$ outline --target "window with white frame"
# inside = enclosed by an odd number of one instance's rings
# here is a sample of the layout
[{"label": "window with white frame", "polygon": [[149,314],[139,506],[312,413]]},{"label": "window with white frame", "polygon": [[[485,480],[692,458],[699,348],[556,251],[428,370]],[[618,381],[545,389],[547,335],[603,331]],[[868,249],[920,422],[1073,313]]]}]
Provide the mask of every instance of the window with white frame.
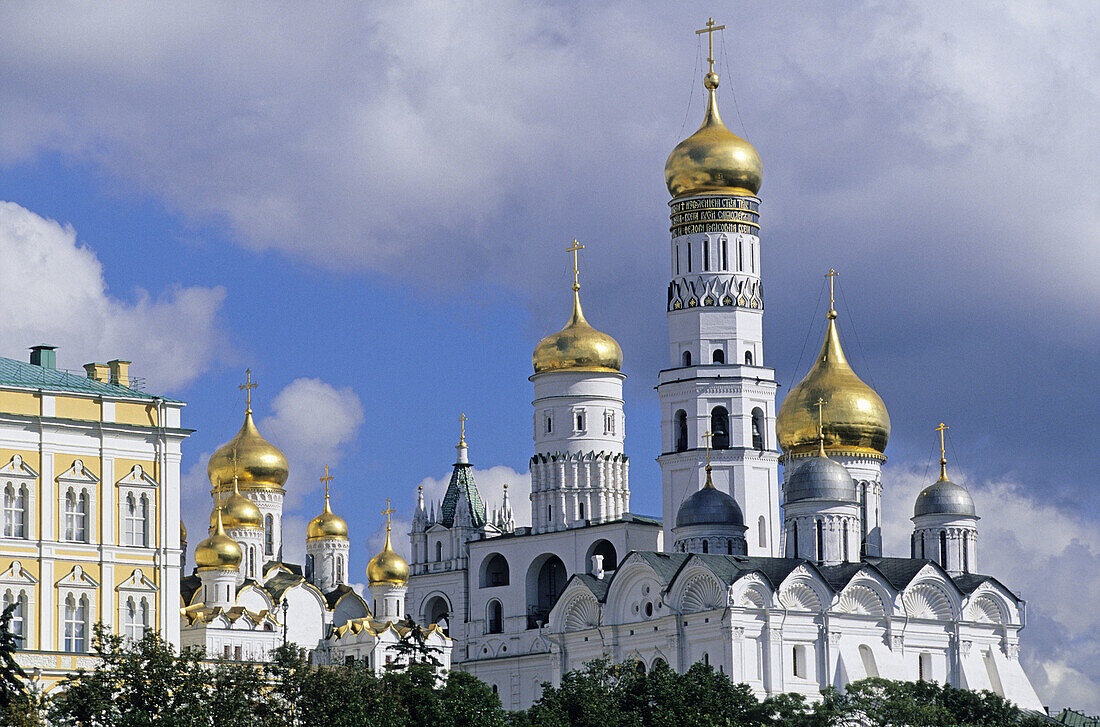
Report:
[{"label": "window with white frame", "polygon": [[3,517],[3,536],[13,538],[27,538],[26,530],[27,510],[27,491],[25,485],[8,482],[4,488]]},{"label": "window with white frame", "polygon": [[27,634],[27,594],[23,591],[13,591],[9,589],[4,593],[3,606],[5,610],[14,605],[10,626],[11,633],[16,640],[17,647],[22,647]]},{"label": "window with white frame", "polygon": [[584,409],[576,409],[574,412],[574,417],[575,431],[580,432],[584,432],[586,429],[586,414]]},{"label": "window with white frame", "polygon": [[148,608],[147,601],[129,597],[126,601],[124,612],[124,618],[123,631],[126,638],[132,641],[140,640],[143,636],[147,625],[146,621]]},{"label": "window with white frame", "polygon": [[274,555],[274,524],[272,515],[268,514],[265,518],[264,522],[265,540],[265,555]]},{"label": "window with white frame", "polygon": [[551,411],[544,412],[544,434],[553,434],[553,417]]},{"label": "window with white frame", "polygon": [[63,509],[64,515],[64,530],[65,540],[72,542],[88,542],[87,524],[89,505],[89,496],[86,490],[77,491],[73,488],[69,488],[64,495]]},{"label": "window with white frame", "polygon": [[87,652],[88,614],[88,599],[85,594],[78,597],[74,594],[69,594],[64,601],[63,616],[63,651],[73,653]]},{"label": "window with white frame", "polygon": [[614,436],[615,432],[615,414],[614,410],[606,410],[604,417],[604,434]]},{"label": "window with white frame", "polygon": [[126,497],[124,511],[124,544],[131,546],[147,546],[148,516],[149,507],[147,496],[143,494],[139,496],[130,492]]}]

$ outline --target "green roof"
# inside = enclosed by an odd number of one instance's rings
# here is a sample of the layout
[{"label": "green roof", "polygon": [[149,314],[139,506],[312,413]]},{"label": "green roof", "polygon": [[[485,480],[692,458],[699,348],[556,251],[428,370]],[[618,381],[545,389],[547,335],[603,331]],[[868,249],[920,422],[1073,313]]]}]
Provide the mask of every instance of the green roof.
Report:
[{"label": "green roof", "polygon": [[59,391],[64,391],[102,396],[147,399],[164,398],[133,388],[95,380],[78,373],[45,367],[8,358],[0,357],[0,386],[11,386]]},{"label": "green roof", "polygon": [[480,496],[472,471],[472,465],[465,463],[456,463],[441,506],[441,522],[444,527],[453,527],[460,494],[464,494],[470,508],[472,523],[475,528],[485,525],[487,521],[486,512],[486,507]]}]

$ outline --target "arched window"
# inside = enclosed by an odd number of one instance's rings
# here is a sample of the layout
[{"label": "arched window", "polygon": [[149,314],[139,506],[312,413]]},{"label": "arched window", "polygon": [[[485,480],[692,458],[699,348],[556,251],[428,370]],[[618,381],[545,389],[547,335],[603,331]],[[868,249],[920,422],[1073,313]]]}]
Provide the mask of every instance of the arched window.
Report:
[{"label": "arched window", "polygon": [[87,492],[82,490],[79,494],[70,487],[65,496],[64,506],[65,522],[65,540],[73,542],[87,542],[88,535],[87,530],[88,496]]},{"label": "arched window", "polygon": [[725,358],[723,349],[715,349],[712,354],[712,362],[715,364],[721,364],[725,363]]},{"label": "arched window", "polygon": [[722,270],[728,270],[728,242],[726,237],[721,237],[721,264]]},{"label": "arched window", "polygon": [[944,569],[948,569],[947,554],[947,535],[946,531],[941,531],[939,536],[940,544],[940,564]]},{"label": "arched window", "polygon": [[678,452],[686,451],[688,447],[687,419],[687,413],[683,410],[678,410],[675,415],[675,450]]},{"label": "arched window", "polygon": [[820,564],[824,559],[824,547],[823,524],[820,520],[816,520],[816,559]]},{"label": "arched window", "polygon": [[765,440],[765,431],[764,412],[759,408],[754,408],[751,415],[752,439],[752,448],[762,451],[766,448],[767,444]]},{"label": "arched window", "polygon": [[337,584],[342,584],[344,581],[344,565],[342,556],[336,556],[335,563],[336,567],[335,580]]},{"label": "arched window", "polygon": [[565,586],[567,575],[564,564],[558,556],[551,553],[541,556],[534,560],[528,570],[526,582],[527,610],[527,628],[532,629],[537,628],[539,624],[546,624],[549,613]]},{"label": "arched window", "polygon": [[131,546],[146,546],[147,499],[143,494],[140,498],[131,493],[126,496],[125,505],[124,544]]},{"label": "arched window", "polygon": [[4,610],[14,605],[10,626],[10,631],[15,638],[17,648],[21,648],[26,637],[27,595],[23,592],[13,593],[10,589],[4,593],[3,604]]},{"label": "arched window", "polygon": [[617,569],[617,553],[615,548],[611,542],[605,539],[600,539],[594,543],[589,549],[587,560],[588,567],[591,566],[592,556],[599,555],[603,557],[602,566],[605,571],[609,572]]},{"label": "arched window", "polygon": [[440,596],[434,596],[424,606],[423,616],[425,623],[429,625],[434,624],[438,625],[443,631],[445,635],[449,635],[449,606],[445,599]]},{"label": "arched window", "polygon": [[797,522],[791,522],[791,541],[792,545],[791,550],[790,557],[799,557],[798,544],[798,531]]},{"label": "arched window", "polygon": [[488,607],[487,623],[488,633],[493,634],[503,633],[503,625],[502,606],[499,600],[494,599],[489,602]]},{"label": "arched window", "polygon": [[264,522],[265,538],[265,555],[274,555],[274,523],[272,514],[268,514],[265,518]]},{"label": "arched window", "polygon": [[864,668],[867,677],[878,677],[879,675],[873,653],[869,645],[863,644],[858,649]]},{"label": "arched window", "polygon": [[[313,581],[315,570],[315,556],[311,554],[307,554],[305,558],[304,571],[305,578],[308,580]],[[254,554],[254,548],[250,548],[250,551]]]},{"label": "arched window", "polygon": [[124,636],[132,641],[140,640],[144,632],[144,624],[139,622],[139,617],[138,606],[134,598],[130,597],[126,602],[124,612]]},{"label": "arched window", "polygon": [[705,538],[702,543],[702,553],[707,554],[705,553],[709,553],[709,542]]},{"label": "arched window", "polygon": [[65,652],[76,653],[86,652],[87,643],[87,614],[88,602],[86,596],[82,596],[78,599],[71,593],[64,602],[63,639],[63,647]]},{"label": "arched window", "polygon": [[745,351],[744,357],[744,361],[745,365],[753,365],[753,355],[751,351]]},{"label": "arched window", "polygon": [[480,588],[491,587],[505,586],[509,585],[510,580],[508,563],[505,557],[499,553],[495,553],[483,561],[480,580]]},{"label": "arched window", "polygon": [[926,652],[921,652],[918,657],[918,680],[927,681],[932,679],[932,658],[930,653]]},{"label": "arched window", "polygon": [[441,562],[443,558],[443,546],[441,541],[437,541],[435,544],[435,562]]},{"label": "arched window", "polygon": [[685,367],[691,366],[692,364],[691,354],[690,351],[684,351],[682,354],[682,366]]},{"label": "arched window", "polygon": [[715,449],[728,449],[730,446],[729,423],[729,415],[727,410],[723,406],[719,406],[712,409],[711,416],[710,429],[713,436],[711,440],[711,446]]},{"label": "arched window", "polygon": [[4,512],[3,533],[4,537],[17,538],[26,538],[26,506],[27,492],[25,487],[15,485],[9,482],[4,491]]},{"label": "arched window", "polygon": [[709,666],[710,662],[709,661],[709,654],[708,652],[704,652],[702,662],[703,660],[704,665]]},{"label": "arched window", "polygon": [[969,572],[969,550],[970,534],[964,534],[962,541],[962,572],[967,573]]},{"label": "arched window", "polygon": [[842,562],[848,562],[849,558],[848,552],[849,550],[849,536],[848,523],[846,520],[842,525]]},{"label": "arched window", "polygon": [[766,519],[763,515],[758,518],[758,546],[761,548],[767,548],[767,526]]}]

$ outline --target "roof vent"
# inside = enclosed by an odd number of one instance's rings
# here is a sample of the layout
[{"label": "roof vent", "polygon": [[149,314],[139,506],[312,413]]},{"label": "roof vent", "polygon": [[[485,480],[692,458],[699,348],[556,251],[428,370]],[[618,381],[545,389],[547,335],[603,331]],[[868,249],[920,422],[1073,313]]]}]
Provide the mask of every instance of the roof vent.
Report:
[{"label": "roof vent", "polygon": [[49,369],[56,369],[56,347],[47,345],[38,345],[31,347],[30,360],[30,364]]},{"label": "roof vent", "polygon": [[105,383],[109,382],[109,368],[107,364],[93,362],[84,364],[84,368],[89,379]]},{"label": "roof vent", "polygon": [[109,369],[110,383],[125,387],[130,387],[129,367],[132,362],[119,359],[109,361],[107,365]]}]

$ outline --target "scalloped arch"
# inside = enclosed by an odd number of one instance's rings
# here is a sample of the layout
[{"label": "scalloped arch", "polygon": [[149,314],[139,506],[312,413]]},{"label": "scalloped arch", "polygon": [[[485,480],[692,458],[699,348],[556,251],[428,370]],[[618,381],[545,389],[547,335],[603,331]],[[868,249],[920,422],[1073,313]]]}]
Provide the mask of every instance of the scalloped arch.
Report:
[{"label": "scalloped arch", "polygon": [[850,585],[842,594],[838,604],[837,610],[846,613],[860,615],[881,616],[885,615],[884,605],[878,593],[873,589],[865,585]]},{"label": "scalloped arch", "polygon": [[578,631],[593,628],[599,625],[599,606],[595,599],[590,596],[579,596],[568,605],[562,623],[565,631]]},{"label": "scalloped arch", "polygon": [[1006,621],[1004,611],[1000,603],[995,599],[989,596],[983,595],[975,599],[969,608],[969,612],[973,620],[981,622],[1000,624]]},{"label": "scalloped arch", "polygon": [[785,607],[792,610],[817,611],[821,610],[821,603],[816,591],[806,583],[798,582],[789,585],[781,591],[780,601]]},{"label": "scalloped arch", "polygon": [[903,602],[907,613],[912,617],[944,620],[951,618],[952,612],[951,601],[940,587],[932,584],[921,584],[910,589],[904,594]]},{"label": "scalloped arch", "polygon": [[681,612],[686,613],[691,613],[723,607],[727,604],[727,596],[725,591],[713,577],[704,574],[700,574],[691,578],[684,591],[681,600]]}]

